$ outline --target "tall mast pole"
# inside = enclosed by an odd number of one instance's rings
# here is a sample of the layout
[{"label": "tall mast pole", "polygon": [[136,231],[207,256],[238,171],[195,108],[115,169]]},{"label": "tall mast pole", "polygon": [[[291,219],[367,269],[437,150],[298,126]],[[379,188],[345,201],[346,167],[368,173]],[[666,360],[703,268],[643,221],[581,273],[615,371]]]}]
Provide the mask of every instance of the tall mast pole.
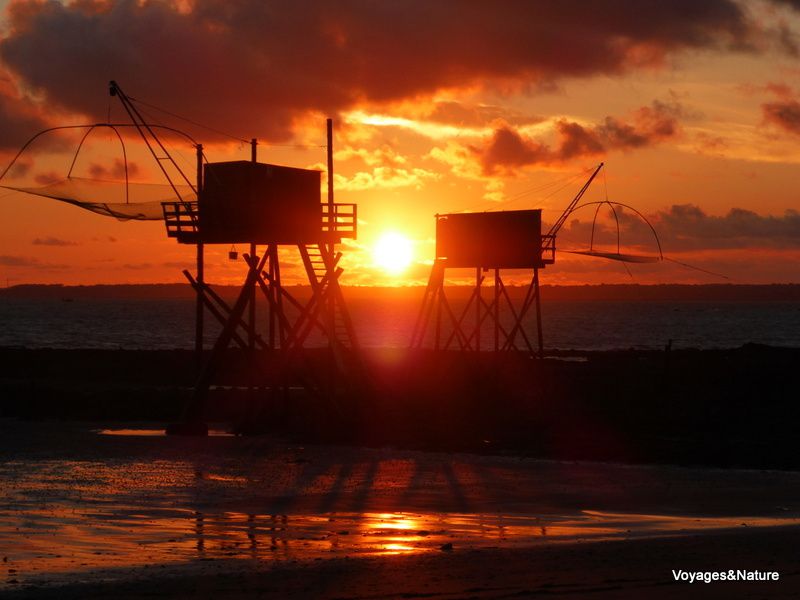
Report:
[{"label": "tall mast pole", "polygon": [[570,214],[575,208],[599,172],[605,164],[601,162],[573,199],[566,209],[549,231],[547,235],[551,236],[555,236],[562,226]]},{"label": "tall mast pole", "polygon": [[[326,121],[327,139],[327,193],[328,215],[328,232],[333,235],[335,228],[334,200],[333,163],[333,120],[329,117]],[[332,251],[334,245],[332,240],[330,244]]]},{"label": "tall mast pole", "polygon": [[[250,291],[249,308],[248,337],[248,347],[251,354],[251,362],[252,360],[252,354],[255,349],[256,319],[256,287],[255,283]],[[256,138],[252,138],[250,143],[251,147],[251,163],[257,163],[257,147],[258,143]],[[254,265],[257,260],[256,254],[257,250],[256,243],[251,242],[249,250],[250,258]]]},{"label": "tall mast pole", "polygon": [[[330,354],[329,375],[329,391],[332,399],[335,394],[335,362],[334,351],[335,347],[336,295],[332,287],[339,284],[334,280],[333,265],[335,246],[335,230],[336,222],[334,198],[333,147],[333,118],[326,118],[327,154],[327,199],[328,221],[328,232],[329,240],[327,248],[328,259],[326,263],[328,281],[327,316],[328,337]],[[321,247],[319,251],[323,252]]]},{"label": "tall mast pole", "polygon": [[[196,299],[196,332],[195,349],[198,366],[202,364],[204,325],[204,312],[203,297],[205,281],[204,278],[204,244],[200,238],[196,245],[197,290]],[[198,207],[203,186],[203,148],[202,144],[197,144],[196,149],[197,170],[196,177],[196,184]]]}]

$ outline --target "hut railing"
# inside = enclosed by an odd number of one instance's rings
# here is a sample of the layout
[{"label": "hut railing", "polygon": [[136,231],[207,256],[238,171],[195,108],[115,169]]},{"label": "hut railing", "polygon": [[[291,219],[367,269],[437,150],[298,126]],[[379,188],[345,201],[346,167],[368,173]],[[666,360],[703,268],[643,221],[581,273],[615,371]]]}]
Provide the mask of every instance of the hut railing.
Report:
[{"label": "hut railing", "polygon": [[355,239],[357,236],[357,205],[353,203],[334,203],[331,205],[324,203],[322,205],[322,230],[326,233],[332,233],[341,238],[351,238]]},{"label": "hut railing", "polygon": [[542,250],[541,259],[543,264],[552,264],[555,262],[556,242],[556,236],[551,234],[544,234],[542,237]]},{"label": "hut railing", "polygon": [[[199,233],[198,225],[199,219],[198,202],[163,202],[162,206],[167,235],[171,238],[176,238],[180,241],[190,243],[198,237]],[[321,214],[321,229],[323,233],[332,234],[338,238],[357,238],[357,205],[353,203],[335,203],[331,205],[323,202]]]},{"label": "hut railing", "polygon": [[162,203],[163,214],[168,237],[177,238],[182,241],[197,236],[198,232],[198,203],[196,202],[166,202]]}]

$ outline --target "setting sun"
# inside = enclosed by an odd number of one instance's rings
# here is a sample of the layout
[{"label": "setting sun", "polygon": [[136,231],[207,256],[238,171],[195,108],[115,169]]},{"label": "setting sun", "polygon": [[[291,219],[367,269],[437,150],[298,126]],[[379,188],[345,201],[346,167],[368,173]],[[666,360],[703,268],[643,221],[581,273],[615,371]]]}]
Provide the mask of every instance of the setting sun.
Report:
[{"label": "setting sun", "polygon": [[373,260],[374,264],[390,274],[398,274],[404,271],[411,263],[413,256],[413,250],[411,241],[406,237],[400,234],[392,232],[383,234],[377,241],[373,250]]}]

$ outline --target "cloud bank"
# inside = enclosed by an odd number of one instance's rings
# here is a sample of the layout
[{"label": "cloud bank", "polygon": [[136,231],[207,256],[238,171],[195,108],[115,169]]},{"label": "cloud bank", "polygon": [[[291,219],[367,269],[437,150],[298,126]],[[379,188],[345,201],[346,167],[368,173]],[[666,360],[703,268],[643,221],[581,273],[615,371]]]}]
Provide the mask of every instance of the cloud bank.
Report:
[{"label": "cloud bank", "polygon": [[[9,4],[7,34],[0,44],[0,59],[23,88],[51,106],[96,118],[105,117],[107,80],[116,79],[131,94],[234,133],[275,142],[289,138],[296,123],[314,112],[332,114],[366,103],[381,103],[432,95],[437,90],[480,86],[496,80],[519,86],[535,86],[561,78],[623,73],[662,64],[671,54],[689,49],[748,48],[757,26],[734,0],[611,0],[601,3],[513,0],[489,5],[479,0],[426,1],[310,0],[288,4],[279,2],[204,0],[181,2],[89,0],[64,4],[55,1],[19,0]],[[0,144],[13,143],[1,126]],[[7,109],[0,99],[0,125]]]},{"label": "cloud bank", "polygon": [[[724,215],[709,215],[698,206],[690,204],[677,204],[647,216],[656,231],[665,253],[705,250],[765,249],[784,250],[800,250],[800,213],[791,209],[780,215],[760,215],[752,211],[740,208],[734,208]],[[643,248],[655,252],[656,247],[652,233],[644,222],[632,212],[617,208],[620,225],[620,242],[623,247]],[[591,217],[577,216],[571,220],[564,232],[572,244],[587,246],[591,235]],[[616,244],[616,229],[607,217],[598,222],[594,238],[602,244]]]},{"label": "cloud bank", "polygon": [[589,126],[561,119],[556,122],[556,144],[550,145],[522,135],[509,126],[503,126],[495,130],[488,143],[483,146],[472,146],[471,149],[480,162],[484,174],[489,175],[499,172],[512,173],[518,168],[530,165],[557,165],[575,158],[596,156],[614,150],[626,150],[648,146],[675,136],[679,128],[678,120],[683,111],[679,103],[655,101],[652,105],[639,108],[627,120],[609,116],[597,125]]}]

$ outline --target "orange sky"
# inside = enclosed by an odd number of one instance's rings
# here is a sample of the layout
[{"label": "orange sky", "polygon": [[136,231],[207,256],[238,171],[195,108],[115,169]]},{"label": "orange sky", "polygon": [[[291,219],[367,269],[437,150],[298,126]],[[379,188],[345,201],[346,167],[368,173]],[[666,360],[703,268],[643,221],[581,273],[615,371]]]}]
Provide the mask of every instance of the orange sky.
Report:
[{"label": "orange sky", "polygon": [[[260,160],[302,167],[324,167],[324,117],[336,117],[336,200],[359,203],[360,239],[345,246],[345,284],[423,284],[433,256],[434,212],[543,208],[546,223],[557,217],[583,182],[584,172],[604,160],[607,166],[587,195],[588,200],[610,199],[629,204],[646,214],[661,235],[665,256],[728,276],[736,283],[800,282],[800,184],[796,176],[800,153],[800,9],[792,0],[737,3],[732,0],[656,2],[539,3],[425,2],[383,3],[318,1],[290,8],[278,3],[178,2],[6,3],[0,45],[0,152],[5,163],[36,130],[56,124],[92,122],[124,118],[119,103],[109,104],[106,81],[115,77],[130,95],[242,138],[258,137]],[[0,196],[0,276],[9,282],[74,284],[182,281],[180,269],[192,265],[193,249],[166,239],[162,223],[120,222],[45,198],[4,192]],[[547,269],[545,283],[710,283],[724,280],[670,263],[623,266],[560,252],[557,263]],[[373,265],[372,247],[385,232],[396,232],[412,240],[415,264],[398,276]],[[70,161],[69,138],[33,150],[20,181],[64,177]],[[184,128],[205,145],[210,161],[249,157],[249,147],[154,111],[159,121]],[[78,165],[79,174],[113,179],[119,151],[103,133]],[[227,246],[209,250],[210,278],[230,284],[242,278],[242,264],[226,261]],[[575,214],[559,236],[559,248],[587,248],[589,212]],[[634,222],[624,220],[622,250],[653,254],[655,247]],[[131,157],[139,180],[159,181],[156,164],[134,148]],[[192,148],[174,143],[181,164],[192,164]]]}]

